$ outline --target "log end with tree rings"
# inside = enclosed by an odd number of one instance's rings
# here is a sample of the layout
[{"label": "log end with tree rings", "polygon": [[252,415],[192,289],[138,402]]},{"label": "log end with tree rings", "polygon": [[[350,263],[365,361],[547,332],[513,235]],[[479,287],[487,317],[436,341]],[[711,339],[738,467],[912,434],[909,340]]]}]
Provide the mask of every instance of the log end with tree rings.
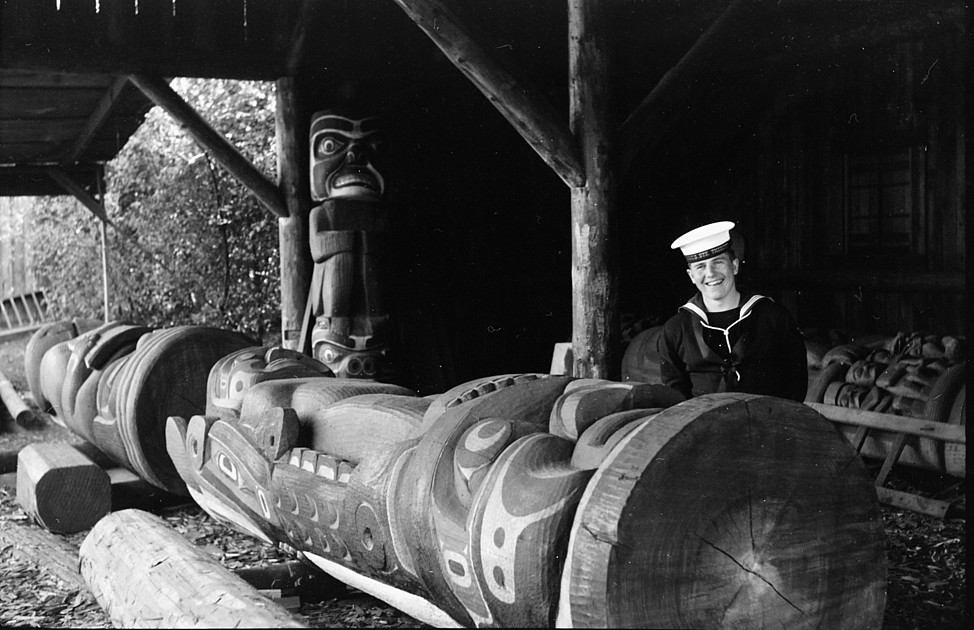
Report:
[{"label": "log end with tree rings", "polygon": [[581,500],[571,532],[567,562],[563,572],[558,624],[576,627],[718,627],[728,626],[808,628],[844,627],[880,628],[885,607],[887,566],[882,518],[873,484],[856,454],[826,419],[807,406],[776,398],[739,394],[716,394],[693,399],[665,410],[627,434],[598,469]]},{"label": "log end with tree rings", "polygon": [[116,421],[128,458],[137,474],[157,487],[175,494],[186,494],[185,483],[177,472],[166,449],[166,423],[169,416],[191,417],[205,412],[207,376],[215,363],[227,354],[253,345],[252,340],[238,333],[214,328],[191,326],[181,326],[145,335],[119,372],[115,386],[119,390],[117,396]]}]

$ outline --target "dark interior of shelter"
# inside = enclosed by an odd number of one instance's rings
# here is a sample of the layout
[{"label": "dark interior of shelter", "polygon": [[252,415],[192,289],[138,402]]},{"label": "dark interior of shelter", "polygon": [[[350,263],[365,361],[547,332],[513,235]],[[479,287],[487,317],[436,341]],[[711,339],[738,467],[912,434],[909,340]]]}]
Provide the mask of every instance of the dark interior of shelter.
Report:
[{"label": "dark interior of shelter", "polygon": [[[693,226],[724,219],[735,221],[745,243],[740,281],[787,305],[805,331],[892,334],[902,330],[964,335],[966,76],[970,61],[962,2],[754,2],[719,33],[693,70],[671,75],[732,3],[708,2],[605,2],[610,123],[618,133],[606,141],[634,147],[615,171],[609,242],[618,278],[618,306],[623,328],[637,321],[660,322],[676,311],[693,290],[672,240]],[[78,11],[74,17],[43,15],[39,3],[4,2],[3,72],[84,72],[263,79],[296,76],[308,92],[307,111],[351,102],[382,116],[388,129],[383,161],[391,221],[384,284],[400,341],[395,361],[403,383],[428,394],[484,374],[548,370],[554,343],[571,341],[573,308],[571,190],[515,129],[394,2],[250,2],[245,26],[219,13],[234,3],[142,2],[132,23],[97,21],[66,0],[58,11]],[[477,32],[484,51],[535,88],[566,122],[569,118],[568,29],[565,2],[459,2],[444,3]],[[659,85],[669,89],[638,130],[623,123]],[[305,42],[299,59],[285,55],[302,19]],[[43,54],[22,45],[44,29],[51,48]],[[144,27],[155,10],[156,29]]]}]

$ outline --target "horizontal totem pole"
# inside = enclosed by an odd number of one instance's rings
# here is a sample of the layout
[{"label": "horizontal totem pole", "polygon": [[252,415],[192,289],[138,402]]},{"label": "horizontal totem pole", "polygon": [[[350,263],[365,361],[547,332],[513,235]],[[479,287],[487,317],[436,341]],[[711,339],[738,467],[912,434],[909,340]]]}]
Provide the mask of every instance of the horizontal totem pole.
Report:
[{"label": "horizontal totem pole", "polygon": [[335,576],[433,625],[499,627],[707,627],[742,624],[749,627],[880,627],[885,603],[885,553],[881,519],[873,486],[856,455],[828,421],[806,406],[775,398],[723,393],[686,401],[667,387],[535,374],[503,375],[474,380],[437,396],[419,397],[399,386],[362,380],[322,377],[273,379],[253,384],[231,401],[227,387],[233,382],[253,382],[247,349],[221,359],[207,382],[207,415],[169,418],[166,431],[168,453],[192,496],[212,517],[266,541],[286,543]]}]

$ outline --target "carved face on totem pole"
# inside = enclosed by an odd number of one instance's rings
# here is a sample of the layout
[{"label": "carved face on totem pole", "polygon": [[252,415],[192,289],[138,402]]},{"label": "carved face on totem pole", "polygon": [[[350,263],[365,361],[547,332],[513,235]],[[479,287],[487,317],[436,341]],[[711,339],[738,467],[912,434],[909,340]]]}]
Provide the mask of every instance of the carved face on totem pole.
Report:
[{"label": "carved face on totem pole", "polygon": [[372,163],[377,151],[379,139],[379,120],[374,117],[358,119],[348,117],[331,110],[325,110],[316,113],[312,118],[310,132],[311,193],[313,201],[335,198],[352,198],[366,200],[379,200],[384,190],[384,180]]},{"label": "carved face on totem pole", "polygon": [[374,165],[380,137],[379,119],[375,117],[354,117],[335,110],[322,110],[313,115],[309,133],[311,196],[319,204],[310,211],[309,219],[311,252],[315,267],[310,296],[314,324],[310,334],[312,356],[325,364],[336,376],[369,379],[384,377],[391,370],[384,333],[388,317],[381,300],[380,262],[383,232],[386,228],[385,210],[380,202],[384,189],[384,180]]}]

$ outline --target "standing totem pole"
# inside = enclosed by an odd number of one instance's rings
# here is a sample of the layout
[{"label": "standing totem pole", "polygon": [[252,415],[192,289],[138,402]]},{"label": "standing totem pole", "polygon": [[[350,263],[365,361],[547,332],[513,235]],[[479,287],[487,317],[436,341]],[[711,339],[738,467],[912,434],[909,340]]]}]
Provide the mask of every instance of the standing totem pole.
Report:
[{"label": "standing totem pole", "polygon": [[379,257],[383,233],[387,228],[387,214],[380,201],[384,191],[384,181],[372,162],[377,150],[380,132],[378,118],[353,118],[331,109],[314,113],[310,127],[311,196],[314,202],[321,202],[310,211],[310,247],[315,265],[301,338],[300,348],[328,366],[338,377],[387,379],[391,374],[387,334],[388,315],[380,300]]}]

